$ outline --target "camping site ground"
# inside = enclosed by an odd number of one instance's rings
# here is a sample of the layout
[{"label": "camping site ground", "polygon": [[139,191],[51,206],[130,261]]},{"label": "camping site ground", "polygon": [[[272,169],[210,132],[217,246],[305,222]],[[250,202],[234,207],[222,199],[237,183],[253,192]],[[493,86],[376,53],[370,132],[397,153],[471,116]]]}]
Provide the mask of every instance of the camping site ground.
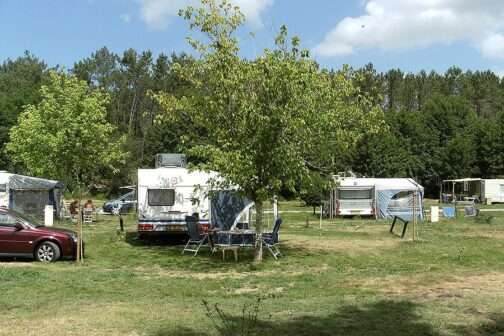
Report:
[{"label": "camping site ground", "polygon": [[361,219],[324,221],[320,230],[318,219],[305,208],[290,203],[280,205],[300,212],[283,213],[284,222],[281,232],[281,249],[285,256],[277,262],[267,255],[264,264],[257,266],[252,263],[252,254],[241,252],[238,264],[230,258],[223,263],[220,252],[212,256],[206,249],[197,257],[181,255],[182,247],[164,243],[144,243],[135,239],[135,218],[127,217],[125,235],[117,235],[117,218],[102,216],[97,224],[85,228],[86,246],[86,259],[83,267],[67,261],[51,264],[11,261],[0,262],[0,280],[3,288],[0,297],[0,335],[219,335],[206,313],[203,300],[227,313],[230,321],[239,321],[244,308],[259,307],[258,319],[254,326],[264,335],[493,335],[504,332],[504,212],[490,212],[478,218],[463,218],[419,225],[419,241],[412,243],[409,232],[404,240],[388,233],[390,221],[374,221]]}]

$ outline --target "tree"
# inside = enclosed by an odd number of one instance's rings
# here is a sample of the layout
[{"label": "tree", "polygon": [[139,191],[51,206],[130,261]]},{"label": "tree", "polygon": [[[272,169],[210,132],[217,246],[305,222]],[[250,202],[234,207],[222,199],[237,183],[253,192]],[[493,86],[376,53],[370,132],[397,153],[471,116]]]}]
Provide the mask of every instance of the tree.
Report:
[{"label": "tree", "polygon": [[124,139],[115,137],[115,128],[106,121],[106,106],[108,102],[108,96],[97,90],[91,91],[86,83],[73,76],[51,70],[49,74],[49,84],[41,86],[40,93],[42,99],[37,105],[27,105],[19,117],[18,125],[14,126],[10,132],[10,140],[6,148],[11,159],[24,165],[27,173],[40,176],[62,180],[72,192],[80,197],[82,191],[98,178],[106,170],[117,172],[125,157],[122,148]]},{"label": "tree", "polygon": [[46,65],[40,60],[29,52],[25,52],[24,56],[18,58],[14,60],[8,60],[0,65],[0,169],[10,169],[14,168],[7,158],[4,152],[4,146],[8,141],[8,134],[10,129],[16,122],[20,113],[25,105],[37,103],[40,99],[39,92],[40,87],[46,79]]},{"label": "tree", "polygon": [[[181,140],[188,153],[204,160],[200,168],[219,172],[223,179],[214,181],[214,185],[224,187],[237,186],[242,193],[254,201],[257,213],[256,228],[257,236],[255,261],[262,261],[262,244],[260,240],[262,230],[263,202],[277,194],[283,188],[294,190],[297,183],[310,179],[311,171],[318,168],[320,155],[331,155],[331,145],[338,144],[352,145],[360,136],[363,128],[370,129],[381,128],[381,111],[371,106],[365,97],[358,95],[345,71],[332,76],[328,71],[321,71],[316,63],[309,58],[308,52],[300,49],[299,39],[295,37],[289,40],[286,28],[282,27],[280,35],[276,39],[276,49],[264,51],[263,55],[254,60],[244,60],[239,55],[239,46],[235,33],[244,19],[238,8],[232,6],[225,0],[218,4],[213,0],[202,0],[202,6],[198,8],[189,7],[180,13],[192,27],[199,29],[207,38],[207,44],[191,38],[189,42],[201,56],[193,62],[176,68],[180,76],[192,84],[192,90],[180,98],[164,93],[156,94],[157,100],[166,111],[166,118],[176,121],[184,118],[191,126]],[[332,162],[335,158],[326,158],[323,162]]]}]

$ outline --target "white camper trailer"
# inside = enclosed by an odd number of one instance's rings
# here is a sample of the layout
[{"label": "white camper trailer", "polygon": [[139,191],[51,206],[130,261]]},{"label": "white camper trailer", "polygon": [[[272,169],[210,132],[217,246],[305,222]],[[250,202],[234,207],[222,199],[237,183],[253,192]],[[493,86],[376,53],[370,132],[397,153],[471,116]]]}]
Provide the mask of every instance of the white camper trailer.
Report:
[{"label": "white camper trailer", "polygon": [[336,191],[336,213],[340,216],[351,216],[355,215],[366,216],[375,216],[376,212],[375,189],[374,185],[370,185],[368,180],[353,179],[353,181],[346,184],[344,179]]},{"label": "white camper trailer", "polygon": [[486,179],[482,180],[481,191],[481,200],[489,204],[496,203],[504,203],[504,179]]},{"label": "white camper trailer", "polygon": [[414,215],[422,218],[423,214],[422,202],[423,200],[423,187],[410,178],[363,178],[334,176],[337,186],[331,193],[329,216],[332,218],[338,216],[352,216],[356,215],[365,216],[371,216],[377,218],[392,218],[395,216],[399,216],[403,218],[409,218]]},{"label": "white camper trailer", "polygon": [[153,233],[183,233],[187,231],[186,224],[186,217],[198,213],[199,223],[203,226],[209,226],[210,214],[210,203],[208,196],[209,180],[217,175],[199,171],[190,172],[187,168],[173,167],[151,169],[138,169],[138,231],[141,236]]}]

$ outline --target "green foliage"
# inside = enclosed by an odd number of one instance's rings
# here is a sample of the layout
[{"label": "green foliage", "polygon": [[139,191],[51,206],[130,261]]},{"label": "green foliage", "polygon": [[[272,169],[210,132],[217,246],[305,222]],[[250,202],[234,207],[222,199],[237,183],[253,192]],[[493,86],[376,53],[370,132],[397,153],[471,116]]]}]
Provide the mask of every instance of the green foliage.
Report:
[{"label": "green foliage", "polygon": [[300,49],[298,37],[289,38],[285,26],[276,40],[276,49],[264,51],[263,55],[252,61],[243,59],[238,55],[239,45],[234,33],[244,20],[240,11],[226,2],[205,1],[200,9],[189,8],[181,13],[189,21],[191,28],[197,28],[208,37],[208,44],[191,39],[190,43],[200,54],[200,58],[191,65],[176,68],[180,76],[192,84],[193,90],[179,99],[163,92],[155,96],[166,111],[168,120],[180,121],[184,118],[193,126],[183,138],[183,144],[189,153],[205,160],[204,169],[219,171],[227,184],[238,185],[247,196],[254,200],[264,200],[277,194],[284,187],[293,191],[297,183],[308,178],[311,167],[333,161],[334,146],[349,148],[364,133],[363,129],[380,129],[380,111],[372,106],[363,96],[356,98],[356,90],[343,71],[333,75],[326,71],[321,71],[316,63],[310,59],[307,52]]},{"label": "green foliage", "polygon": [[40,99],[39,92],[40,85],[46,80],[46,65],[37,58],[28,52],[25,52],[24,56],[18,58],[14,60],[8,60],[0,65],[0,169],[14,168],[6,156],[4,150],[4,146],[8,141],[8,137],[9,129],[16,123],[19,114],[25,105],[37,103]]},{"label": "green foliage", "polygon": [[49,83],[41,87],[40,91],[41,101],[35,105],[27,105],[19,117],[18,124],[11,129],[10,136],[10,141],[7,145],[7,151],[14,162],[22,163],[29,174],[62,180],[71,190],[79,186],[88,186],[93,182],[105,171],[110,170],[114,172],[118,171],[125,158],[122,148],[124,138],[115,138],[115,127],[106,122],[106,106],[109,101],[108,95],[98,90],[90,90],[85,82],[59,72],[51,71],[49,75]]}]

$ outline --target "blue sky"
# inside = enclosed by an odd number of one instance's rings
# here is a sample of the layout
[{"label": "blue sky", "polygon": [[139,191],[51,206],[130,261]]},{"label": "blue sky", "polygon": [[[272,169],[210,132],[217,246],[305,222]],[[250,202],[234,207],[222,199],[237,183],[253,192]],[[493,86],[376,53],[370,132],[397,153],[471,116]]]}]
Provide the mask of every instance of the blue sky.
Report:
[{"label": "blue sky", "polygon": [[[371,61],[381,72],[396,67],[413,73],[421,69],[443,71],[453,65],[472,70],[489,69],[504,74],[504,0],[324,0],[231,0],[242,7],[247,17],[246,31],[253,31],[257,35],[254,39],[242,34],[243,54],[248,57],[252,57],[271,45],[280,25],[286,24],[290,32],[301,37],[303,46],[311,50],[315,58],[326,67],[338,68],[345,64],[359,67]],[[151,49],[155,54],[186,51],[190,50],[184,39],[189,33],[184,22],[175,15],[177,8],[197,0],[0,0],[0,61],[22,55],[25,50],[29,50],[52,66],[59,64],[71,69],[74,62],[88,56],[99,47],[106,46],[117,53],[129,48],[140,50]]]}]

